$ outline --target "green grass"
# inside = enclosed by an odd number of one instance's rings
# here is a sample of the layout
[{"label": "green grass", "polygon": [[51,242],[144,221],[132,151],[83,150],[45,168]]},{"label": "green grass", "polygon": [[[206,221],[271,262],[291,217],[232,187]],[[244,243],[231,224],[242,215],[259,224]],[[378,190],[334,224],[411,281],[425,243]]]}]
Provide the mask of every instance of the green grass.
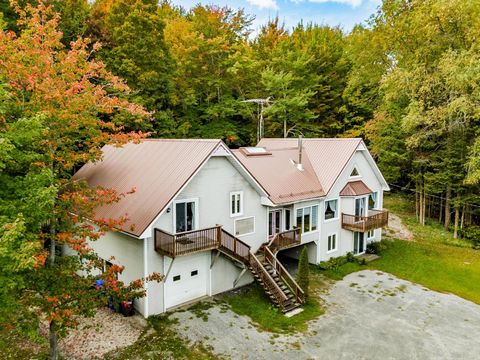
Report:
[{"label": "green grass", "polygon": [[149,325],[140,338],[132,345],[118,351],[114,351],[108,354],[105,359],[131,360],[138,359],[174,359],[215,360],[219,358],[214,355],[205,346],[200,343],[189,345],[174,332],[170,326],[176,322],[172,320],[166,315],[161,316],[153,316],[148,319]]},{"label": "green grass", "polygon": [[436,291],[451,293],[480,304],[480,251],[472,249],[428,241],[422,242],[409,242],[400,240],[386,241],[387,249],[383,251],[380,259],[370,263],[369,267],[390,273],[402,278],[422,285]]},{"label": "green grass", "polygon": [[344,278],[348,274],[362,270],[367,269],[366,265],[361,265],[357,263],[351,262],[349,262],[345,264],[334,269],[324,270],[318,270],[319,272],[320,273],[326,276],[331,279],[336,280],[340,280]]},{"label": "green grass", "polygon": [[[313,295],[310,298],[303,307],[303,312],[287,319],[282,312],[273,305],[265,294],[264,290],[257,284],[253,284],[244,288],[242,292],[238,294],[226,294],[223,298],[235,313],[248,316],[257,327],[261,330],[277,333],[292,333],[307,330],[307,321],[316,318],[324,313],[322,308]],[[311,294],[322,285],[321,280],[312,275],[311,278]]]},{"label": "green grass", "polygon": [[352,272],[367,268],[379,270],[393,274],[398,277],[420,284],[432,290],[455,294],[466,299],[480,304],[480,251],[472,248],[470,243],[461,239],[454,239],[451,233],[444,230],[441,225],[432,221],[423,226],[416,222],[414,211],[414,204],[409,200],[397,194],[385,196],[384,206],[394,213],[400,216],[403,222],[414,235],[414,241],[407,241],[394,239],[385,241],[386,249],[382,251],[381,258],[364,266],[352,263],[348,263],[335,270],[322,271],[322,273],[331,278],[337,280]]}]

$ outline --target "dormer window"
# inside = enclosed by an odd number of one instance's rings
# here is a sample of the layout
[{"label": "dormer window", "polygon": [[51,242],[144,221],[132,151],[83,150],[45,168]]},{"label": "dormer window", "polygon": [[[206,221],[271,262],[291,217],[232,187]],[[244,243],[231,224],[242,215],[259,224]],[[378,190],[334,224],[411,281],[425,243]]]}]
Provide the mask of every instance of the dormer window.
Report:
[{"label": "dormer window", "polygon": [[325,201],[325,209],[324,218],[325,220],[336,219],[338,215],[337,206],[337,199],[333,200],[331,200]]},{"label": "dormer window", "polygon": [[350,175],[350,177],[356,177],[360,176],[360,175],[356,167],[354,167]]}]

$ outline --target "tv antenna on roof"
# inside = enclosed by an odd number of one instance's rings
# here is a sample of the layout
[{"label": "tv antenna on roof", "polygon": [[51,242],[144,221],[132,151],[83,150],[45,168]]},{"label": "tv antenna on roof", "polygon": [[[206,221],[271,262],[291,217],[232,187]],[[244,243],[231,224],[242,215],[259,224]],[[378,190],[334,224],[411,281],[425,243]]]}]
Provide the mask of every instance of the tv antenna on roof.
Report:
[{"label": "tv antenna on roof", "polygon": [[259,116],[257,131],[257,144],[263,138],[264,134],[264,125],[263,114],[264,106],[268,106],[272,104],[273,102],[272,97],[268,97],[264,99],[250,99],[242,101],[244,103],[256,103],[260,109],[258,110]]}]

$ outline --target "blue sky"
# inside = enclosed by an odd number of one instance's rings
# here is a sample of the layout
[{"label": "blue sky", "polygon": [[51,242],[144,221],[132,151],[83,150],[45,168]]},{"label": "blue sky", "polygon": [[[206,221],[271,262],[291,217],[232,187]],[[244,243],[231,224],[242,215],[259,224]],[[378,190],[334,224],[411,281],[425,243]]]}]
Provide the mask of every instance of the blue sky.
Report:
[{"label": "blue sky", "polygon": [[346,32],[350,31],[355,24],[360,23],[368,19],[370,15],[376,11],[377,7],[381,4],[381,0],[235,0],[172,0],[174,4],[180,5],[188,9],[199,3],[206,4],[227,5],[233,8],[244,8],[248,14],[255,15],[254,30],[258,30],[259,26],[278,15],[279,19],[285,23],[288,29],[292,27],[302,20],[306,23],[310,22],[335,26],[340,25]]}]

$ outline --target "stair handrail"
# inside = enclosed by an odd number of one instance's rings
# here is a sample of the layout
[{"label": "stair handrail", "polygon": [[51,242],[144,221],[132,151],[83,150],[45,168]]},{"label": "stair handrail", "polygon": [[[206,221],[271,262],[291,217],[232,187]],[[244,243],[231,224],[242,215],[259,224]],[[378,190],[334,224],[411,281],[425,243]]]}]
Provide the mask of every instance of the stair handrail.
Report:
[{"label": "stair handrail", "polygon": [[[304,291],[298,284],[292,276],[275,256],[271,250],[267,247],[265,247],[265,258],[270,264],[277,272],[284,282],[290,289],[294,293],[296,298],[299,303],[304,303],[305,299],[305,295]],[[280,269],[280,272],[276,269]]]},{"label": "stair handrail", "polygon": [[280,308],[283,309],[284,307],[284,302],[288,300],[288,298],[273,278],[264,267],[258,258],[250,251],[250,265],[256,270],[257,274],[261,277],[264,284],[268,289],[272,292],[279,302]]},{"label": "stair handrail", "polygon": [[275,246],[275,244],[280,237],[281,236],[285,236],[286,234],[293,233],[295,239],[299,234],[300,236],[300,229],[297,227],[293,227],[293,228],[289,230],[285,230],[281,232],[275,234],[268,244],[266,246],[270,248],[274,248]]},{"label": "stair handrail", "polygon": [[[234,255],[242,259],[246,265],[249,261],[249,259],[251,252],[251,246],[239,239],[238,238],[227,231],[225,229],[221,228],[221,233],[222,233],[219,240],[219,250],[222,250],[222,248],[226,249]],[[223,234],[224,234],[230,237],[234,242],[234,247],[235,248],[231,249],[224,245],[224,239]],[[247,249],[246,252],[247,257],[246,257],[241,254],[237,252],[237,243],[242,245],[243,247]]]}]

